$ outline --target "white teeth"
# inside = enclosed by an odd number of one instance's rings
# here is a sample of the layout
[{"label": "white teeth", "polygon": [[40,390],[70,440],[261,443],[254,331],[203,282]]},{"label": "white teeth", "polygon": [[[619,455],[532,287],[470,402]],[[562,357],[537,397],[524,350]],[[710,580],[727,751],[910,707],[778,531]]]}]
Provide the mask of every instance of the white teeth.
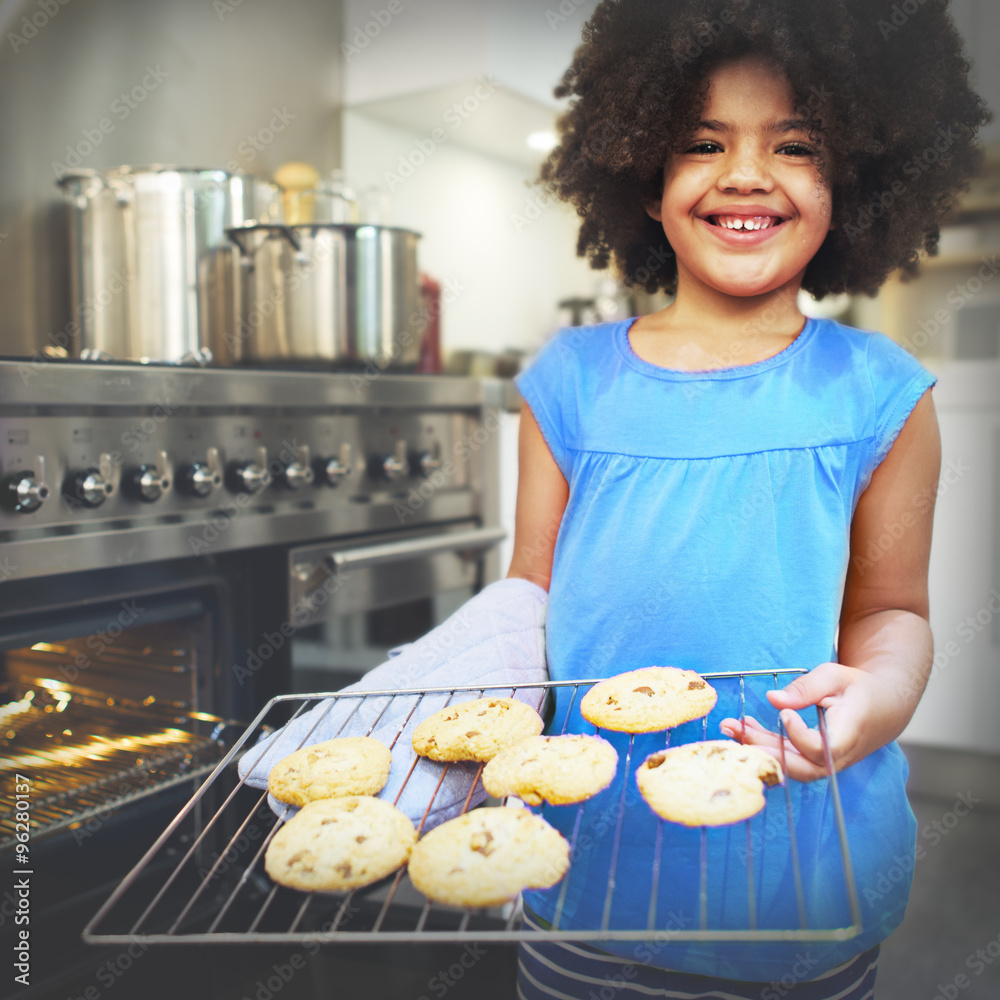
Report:
[{"label": "white teeth", "polygon": [[746,219],[734,217],[727,217],[717,216],[718,223],[721,227],[733,230],[757,230],[769,228],[776,224],[776,219],[772,217],[762,217],[751,219]]}]

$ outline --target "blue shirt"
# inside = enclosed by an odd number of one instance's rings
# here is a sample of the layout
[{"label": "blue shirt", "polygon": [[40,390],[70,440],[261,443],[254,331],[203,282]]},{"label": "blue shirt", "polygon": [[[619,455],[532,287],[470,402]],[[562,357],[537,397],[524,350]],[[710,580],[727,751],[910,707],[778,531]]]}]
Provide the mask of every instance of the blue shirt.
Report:
[{"label": "blue shirt", "polygon": [[[811,318],[795,341],[777,355],[749,365],[705,371],[663,369],[637,357],[627,338],[633,320],[564,330],[549,342],[517,382],[570,489],[556,544],[546,624],[549,671],[553,680],[605,677],[647,665],[670,665],[699,671],[808,669],[837,658],[835,640],[850,556],[850,524],[859,499],[919,398],[936,381],[916,360],[887,337]],[[756,981],[778,980],[808,950],[812,979],[883,940],[902,919],[913,869],[916,823],[905,796],[906,760],[894,742],[838,775],[862,917],[862,934],[844,942],[600,944],[602,949],[674,970]],[[801,927],[791,860],[785,788],[767,791],[767,806],[751,822],[707,831],[707,927],[749,928],[748,868],[752,867],[757,927]],[[844,928],[852,923],[828,779],[809,784],[788,781],[809,928]],[[618,780],[584,807],[561,923],[564,928],[601,927],[629,737],[603,731],[620,751]],[[634,766],[663,744],[663,734],[636,737],[627,782],[611,927],[646,927],[658,821],[636,793]],[[665,822],[662,832],[657,917],[659,926],[698,928],[701,832]],[[718,704],[708,718],[673,730],[671,744],[720,737],[719,720],[740,715],[740,683],[718,680]],[[743,693],[746,713],[776,731],[778,715],[764,694],[793,676],[748,677]],[[551,731],[594,732],[565,691],[560,694]],[[550,920],[561,888],[525,895],[529,908]],[[571,839],[578,807],[546,807],[545,816]],[[800,713],[815,726],[815,709]]]}]

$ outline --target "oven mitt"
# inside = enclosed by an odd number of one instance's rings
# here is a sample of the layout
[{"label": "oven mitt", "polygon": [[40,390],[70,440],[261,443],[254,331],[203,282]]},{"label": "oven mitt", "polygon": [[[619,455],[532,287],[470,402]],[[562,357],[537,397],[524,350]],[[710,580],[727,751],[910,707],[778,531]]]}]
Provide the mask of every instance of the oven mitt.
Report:
[{"label": "oven mitt", "polygon": [[[389,660],[368,672],[362,679],[339,693],[478,685],[487,689],[486,696],[510,697],[505,688],[547,680],[544,627],[547,591],[525,579],[509,578],[488,585],[439,626],[420,639],[391,651]],[[393,746],[390,778],[378,797],[393,803],[405,780],[407,785],[396,805],[418,824],[446,765],[421,758],[407,780],[415,755],[410,740],[417,724],[441,708],[480,697],[479,691],[467,691],[423,696],[375,697],[361,703],[355,698],[325,699],[245,752],[239,762],[239,775],[250,786],[264,790],[272,765],[298,748],[336,737],[371,735],[389,746],[405,721],[405,726]],[[480,766],[474,762],[451,763],[423,826],[423,832],[459,814]],[[545,694],[543,688],[520,688],[514,696],[539,711]],[[272,810],[287,819],[297,810],[268,796]],[[480,781],[470,803],[470,808],[487,798]]]}]

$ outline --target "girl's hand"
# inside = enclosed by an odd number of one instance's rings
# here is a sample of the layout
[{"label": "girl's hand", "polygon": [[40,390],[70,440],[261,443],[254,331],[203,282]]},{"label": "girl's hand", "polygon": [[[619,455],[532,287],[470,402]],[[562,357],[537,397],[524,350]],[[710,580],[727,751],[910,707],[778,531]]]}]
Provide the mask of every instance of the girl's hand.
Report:
[{"label": "girl's hand", "polygon": [[811,781],[827,776],[827,765],[819,730],[807,726],[796,710],[815,704],[826,709],[827,732],[833,764],[836,771],[842,771],[892,740],[896,734],[886,724],[894,715],[895,699],[883,679],[868,671],[828,661],[798,677],[783,689],[767,692],[768,700],[781,711],[781,719],[787,735],[784,739],[747,716],[745,730],[739,719],[727,718],[720,723],[720,731],[738,741],[761,747],[782,761],[782,742],[784,746],[784,765],[787,776],[800,781]]}]

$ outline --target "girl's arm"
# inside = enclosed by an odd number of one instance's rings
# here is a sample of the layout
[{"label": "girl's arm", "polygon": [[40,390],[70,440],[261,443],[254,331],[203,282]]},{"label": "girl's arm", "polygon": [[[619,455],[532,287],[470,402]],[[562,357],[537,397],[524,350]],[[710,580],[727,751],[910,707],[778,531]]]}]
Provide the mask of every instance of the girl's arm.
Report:
[{"label": "girl's arm", "polygon": [[[927,584],[933,510],[940,472],[941,450],[937,420],[929,389],[915,406],[884,461],[878,467],[858,503],[851,528],[850,559],[841,614],[838,652],[841,663],[824,663],[767,697],[780,709],[788,737],[785,747],[788,775],[806,781],[825,776],[826,768],[819,731],[808,727],[794,710],[816,704],[826,708],[831,752],[836,770],[843,770],[899,736],[911,718],[928,680],[934,652],[929,623]],[[748,719],[745,740],[780,753],[777,736]],[[738,720],[727,719],[721,724],[723,731],[739,740],[743,732]],[[894,540],[887,549],[880,546],[887,536]]]},{"label": "girl's arm", "polygon": [[519,436],[519,474],[516,507],[514,553],[507,576],[524,578],[548,590],[550,581],[555,543],[569,493],[568,485],[553,457],[528,406],[524,403],[521,414]]}]

